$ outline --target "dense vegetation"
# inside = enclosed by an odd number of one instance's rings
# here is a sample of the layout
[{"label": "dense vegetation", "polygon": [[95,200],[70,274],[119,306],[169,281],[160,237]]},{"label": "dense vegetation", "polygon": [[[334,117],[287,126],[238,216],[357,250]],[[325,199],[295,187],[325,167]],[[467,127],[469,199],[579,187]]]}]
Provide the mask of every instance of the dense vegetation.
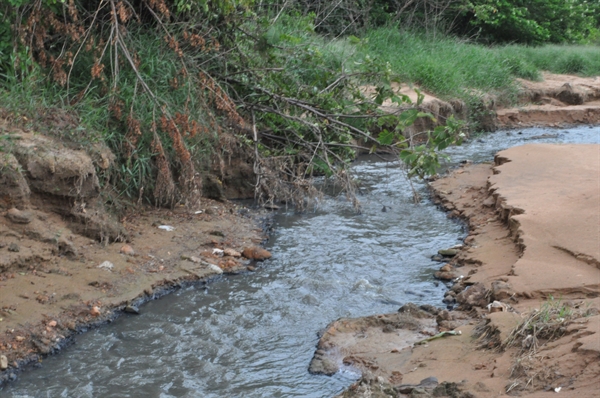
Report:
[{"label": "dense vegetation", "polygon": [[[454,119],[416,140],[406,140],[403,133],[419,117],[431,118],[406,98],[391,91],[393,80],[413,83],[444,98],[461,98],[476,111],[483,95],[492,94],[507,104],[515,98],[514,76],[539,80],[541,69],[563,73],[600,74],[600,57],[594,43],[598,38],[599,1],[571,0],[525,1],[515,0],[346,0],[331,2],[320,0],[257,1],[251,0],[110,0],[88,1],[62,0],[4,0],[0,6],[0,66],[5,114],[83,147],[94,141],[105,141],[119,158],[103,183],[117,196],[145,199],[160,206],[196,200],[202,189],[202,174],[221,172],[230,157],[242,153],[254,162],[257,194],[265,200],[300,198],[312,189],[310,178],[315,175],[335,176],[350,181],[345,168],[359,150],[374,150],[383,146],[397,151],[409,167],[409,173],[423,176],[434,173],[438,160],[438,150],[462,140],[463,125]],[[400,111],[390,115],[378,109],[385,99],[395,103]],[[60,126],[54,129],[49,121],[62,114]],[[534,47],[514,44],[530,44],[555,43]]]}]

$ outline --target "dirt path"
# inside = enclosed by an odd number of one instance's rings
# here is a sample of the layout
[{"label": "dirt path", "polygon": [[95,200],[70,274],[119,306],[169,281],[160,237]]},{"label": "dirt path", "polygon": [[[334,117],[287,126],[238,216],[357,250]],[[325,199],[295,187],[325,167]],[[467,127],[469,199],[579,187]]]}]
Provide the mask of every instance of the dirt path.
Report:
[{"label": "dirt path", "polygon": [[[507,395],[542,396],[555,391],[566,397],[592,397],[600,390],[600,192],[600,145],[526,145],[499,152],[494,164],[468,165],[431,184],[440,202],[452,215],[463,218],[469,223],[470,231],[464,246],[436,275],[445,280],[457,280],[444,301],[459,305],[455,311],[404,306],[399,313],[351,320],[345,319],[334,322],[323,335],[314,361],[352,366],[360,370],[365,377],[341,395],[347,397],[420,395],[425,396],[487,397]],[[426,325],[434,320],[440,330],[453,330],[462,333],[425,341],[432,332]],[[413,321],[393,322],[389,320],[409,315]]]}]

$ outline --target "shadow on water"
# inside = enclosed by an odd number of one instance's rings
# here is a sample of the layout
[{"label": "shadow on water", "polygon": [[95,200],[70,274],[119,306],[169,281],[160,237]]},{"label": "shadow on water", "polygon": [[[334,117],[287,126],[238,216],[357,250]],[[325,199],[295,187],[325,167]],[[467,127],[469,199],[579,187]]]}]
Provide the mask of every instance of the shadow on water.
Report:
[{"label": "shadow on water", "polygon": [[[2,388],[2,397],[331,397],[349,385],[358,376],[348,370],[331,377],[309,375],[307,370],[320,330],[338,317],[354,317],[395,311],[406,302],[440,305],[445,287],[430,276],[440,266],[429,259],[437,250],[459,243],[465,234],[464,226],[452,220],[428,201],[414,206],[411,190],[397,165],[372,158],[356,162],[354,170],[363,183],[362,213],[357,215],[343,197],[325,199],[316,211],[301,215],[285,210],[275,217],[274,232],[268,247],[275,255],[258,272],[222,278],[208,285],[191,286],[143,306],[141,316],[122,316],[113,323],[76,337],[76,343],[58,355],[45,359],[40,368],[22,374],[19,380]],[[454,160],[489,161],[499,149],[530,142],[599,142],[600,129],[580,128],[565,130],[534,129],[497,133],[476,138],[462,147],[448,150]],[[427,197],[426,187],[420,183],[415,186],[423,197]],[[542,134],[559,134],[552,139]]]}]

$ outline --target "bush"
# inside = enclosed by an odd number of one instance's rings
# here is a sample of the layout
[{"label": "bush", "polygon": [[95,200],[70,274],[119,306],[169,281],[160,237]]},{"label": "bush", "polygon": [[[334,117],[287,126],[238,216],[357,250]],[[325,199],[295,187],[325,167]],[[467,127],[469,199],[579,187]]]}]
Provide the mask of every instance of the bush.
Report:
[{"label": "bush", "polygon": [[585,42],[596,29],[599,23],[597,14],[600,9],[597,3],[584,0],[469,0],[462,8],[462,19],[458,29],[464,34],[469,31],[473,32],[473,27],[483,40],[490,42],[514,42],[531,44],[554,43],[578,43]]}]

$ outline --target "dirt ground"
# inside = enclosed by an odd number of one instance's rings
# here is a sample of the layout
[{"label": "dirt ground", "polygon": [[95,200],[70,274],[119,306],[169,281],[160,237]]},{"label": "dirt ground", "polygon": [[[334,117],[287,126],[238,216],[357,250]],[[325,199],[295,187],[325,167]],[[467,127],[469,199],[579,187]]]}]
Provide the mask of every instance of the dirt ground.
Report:
[{"label": "dirt ground", "polygon": [[97,170],[102,170],[102,162],[108,167],[111,153],[102,147],[96,152],[74,150],[49,137],[13,129],[10,153],[1,153],[0,178],[0,383],[13,379],[25,365],[59,349],[74,333],[110,320],[122,312],[136,313],[138,304],[156,297],[181,284],[210,280],[224,273],[249,272],[254,271],[255,261],[270,257],[270,253],[259,247],[266,238],[263,231],[268,215],[232,203],[203,199],[192,208],[181,206],[169,210],[140,206],[134,207],[118,220],[104,208]]},{"label": "dirt ground", "polygon": [[[334,322],[324,334],[310,369],[317,373],[333,373],[343,365],[360,369],[365,377],[343,395],[348,396],[384,396],[435,392],[436,396],[489,396],[510,393],[534,396],[559,387],[564,396],[588,396],[598,390],[600,338],[598,322],[599,248],[598,147],[561,147],[561,151],[538,146],[529,152],[507,151],[496,158],[497,164],[468,166],[431,185],[449,215],[466,219],[471,228],[464,247],[435,276],[443,280],[457,280],[444,301],[459,308],[455,311],[405,306],[401,313]],[[192,207],[179,207],[170,210],[139,207],[117,221],[106,209],[100,182],[115,157],[101,144],[77,151],[45,136],[15,129],[0,119],[0,132],[13,135],[10,151],[0,153],[0,383],[14,378],[26,364],[52,352],[82,329],[105,322],[122,312],[135,312],[139,304],[183,283],[208,280],[226,272],[252,272],[254,262],[270,255],[257,247],[265,238],[258,216],[232,203],[204,199]],[[600,80],[546,74],[544,82],[522,82],[521,107],[514,109],[496,109],[495,127],[518,127],[600,122]],[[535,309],[553,319],[553,311],[541,311],[551,296],[562,300],[557,304],[565,323],[541,325],[555,333],[548,339],[527,340],[527,336],[512,336],[522,347],[503,345],[512,330]],[[449,114],[465,112],[464,103],[442,101],[427,94],[423,106],[442,120]],[[461,330],[461,334],[423,342],[441,330]],[[417,99],[413,89],[398,87],[402,92]],[[426,121],[414,128],[431,128]]]},{"label": "dirt ground", "polygon": [[[566,397],[593,397],[600,391],[600,182],[600,145],[560,145],[538,144],[512,148],[497,154],[494,164],[467,165],[430,184],[439,204],[449,211],[449,216],[464,218],[471,229],[463,247],[445,253],[447,262],[436,275],[439,279],[455,281],[444,301],[458,306],[454,311],[413,308],[411,312],[402,307],[399,313],[334,322],[323,335],[313,362],[351,366],[361,371],[364,377],[344,393],[343,397],[426,396],[487,397],[509,395],[535,397],[558,393]],[[439,331],[452,330],[457,334],[426,341],[433,332],[423,324],[414,322],[390,323],[381,319],[408,314],[435,322]],[[328,374],[327,367],[316,367],[312,371]]]},{"label": "dirt ground", "polygon": [[496,110],[496,128],[518,128],[542,126],[563,127],[576,124],[595,124],[600,123],[600,77],[590,77],[586,78],[569,75],[559,75],[548,73],[543,73],[543,81],[535,82],[517,79],[522,88],[519,98],[520,105],[516,107]]}]

